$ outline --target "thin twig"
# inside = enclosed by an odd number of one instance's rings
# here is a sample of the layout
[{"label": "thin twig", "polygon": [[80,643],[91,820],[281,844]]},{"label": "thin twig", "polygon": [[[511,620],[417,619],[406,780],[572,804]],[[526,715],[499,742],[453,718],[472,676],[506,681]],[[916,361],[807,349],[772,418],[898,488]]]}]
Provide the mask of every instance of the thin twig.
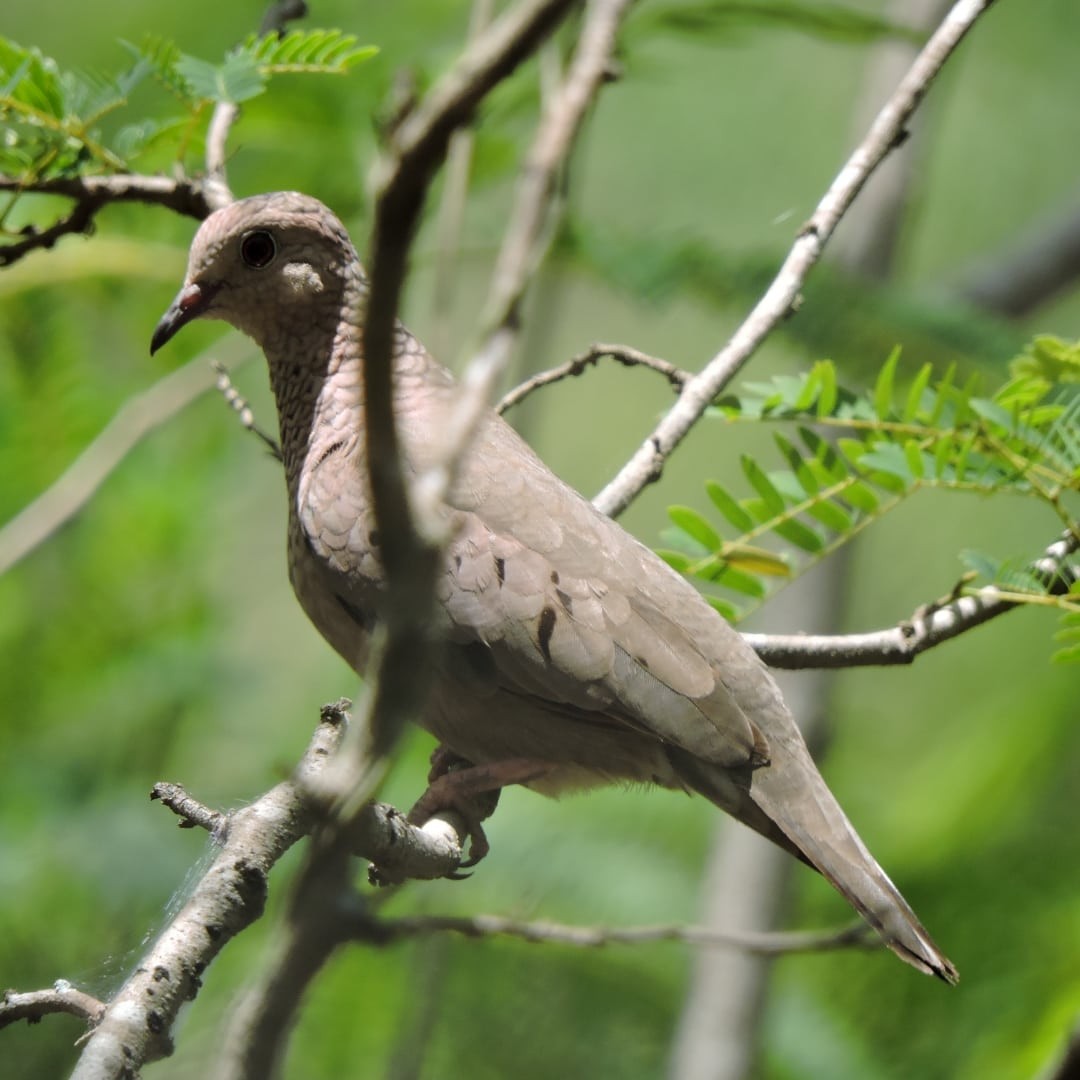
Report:
[{"label": "thin twig", "polygon": [[258,437],[276,460],[283,463],[284,459],[279,443],[257,424],[253,411],[248,402],[234,386],[226,368],[219,361],[212,361],[211,366],[216,374],[215,387],[222,395],[226,403],[238,417],[242,426],[248,431]]},{"label": "thin twig", "polygon": [[381,945],[419,936],[450,932],[470,938],[511,937],[534,943],[556,943],[582,948],[598,948],[615,944],[640,944],[656,942],[679,942],[696,946],[733,948],[763,955],[783,955],[800,952],[820,952],[852,947],[876,949],[882,945],[869,926],[861,923],[824,931],[770,932],[725,932],[702,927],[672,925],[613,928],[568,925],[542,921],[530,922],[490,915],[458,916],[419,915],[387,919],[373,919],[360,915],[352,929],[353,939]]},{"label": "thin twig", "polygon": [[[214,376],[205,353],[164,377],[147,389],[125,401],[114,417],[55,482],[0,529],[0,575],[5,572],[54,534],[84,507],[105,481],[140,441],[194,401],[214,384]],[[226,346],[222,351],[237,351]]]},{"label": "thin twig", "polygon": [[159,801],[180,818],[179,826],[183,828],[203,828],[213,836],[219,837],[227,821],[227,815],[208,807],[193,796],[180,784],[162,781],[155,784],[150,793],[151,800]]},{"label": "thin twig", "polygon": [[495,408],[500,414],[519,404],[536,390],[570,377],[576,377],[605,357],[610,358],[627,367],[643,366],[663,376],[677,392],[692,376],[665,359],[655,357],[629,346],[597,343],[565,363],[551,369],[535,374],[504,395]]},{"label": "thin twig", "polygon": [[[912,663],[917,656],[1021,605],[992,584],[971,592],[925,606],[900,625],[875,632],[839,635],[791,635],[745,634],[744,638],[769,666],[792,669],[903,665]],[[1040,558],[1025,569],[1041,580],[1053,596],[1065,594],[1074,580],[1080,580],[1080,570],[1069,561],[1080,548],[1080,541],[1074,533],[1068,531],[1048,546]]]},{"label": "thin twig", "polygon": [[905,124],[944,64],[992,0],[959,0],[926,44],[856,150],[847,161],[805,225],[771,285],[723,349],[684,388],[678,400],[618,474],[594,499],[595,506],[614,517],[623,512],[646,485],[659,479],[668,458],[720,392],[742,368],[768,334],[790,313],[798,294],[834,229],[874,169],[903,138]]},{"label": "thin twig", "polygon": [[51,989],[27,992],[5,991],[0,999],[0,1029],[23,1020],[34,1024],[48,1014],[64,1013],[76,1016],[93,1024],[99,1021],[106,1007],[103,1003],[90,995],[77,989],[65,980],[58,980]]}]

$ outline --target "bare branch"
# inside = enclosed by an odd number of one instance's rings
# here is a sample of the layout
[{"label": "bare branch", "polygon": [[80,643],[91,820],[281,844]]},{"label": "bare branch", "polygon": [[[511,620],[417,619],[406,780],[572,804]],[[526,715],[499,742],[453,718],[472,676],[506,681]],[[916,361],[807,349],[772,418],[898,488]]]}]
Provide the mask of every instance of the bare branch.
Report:
[{"label": "bare branch", "polygon": [[150,795],[151,800],[158,800],[180,818],[179,826],[183,828],[203,828],[213,836],[218,837],[228,822],[227,815],[208,807],[190,795],[182,785],[169,782],[159,782],[154,785]]},{"label": "bare branch", "polygon": [[[214,376],[204,353],[164,377],[152,386],[127,400],[108,424],[53,484],[0,529],[0,575],[5,572],[55,533],[84,507],[114,470],[144,437],[169,420],[213,385]],[[226,346],[223,351],[237,351]]]},{"label": "bare branch", "polygon": [[264,445],[278,462],[284,462],[282,451],[277,441],[257,424],[253,411],[247,401],[234,386],[226,368],[219,361],[211,361],[211,366],[216,374],[215,387],[222,395],[226,403],[238,417],[242,426],[255,435]]},{"label": "bare branch", "polygon": [[[150,176],[132,173],[118,173],[102,176],[97,175],[56,177],[28,182],[23,178],[0,175],[0,190],[22,194],[51,194],[69,197],[79,203],[93,203],[99,207],[115,202],[133,202],[161,206],[183,215],[202,220],[221,205],[216,192],[198,178]],[[6,249],[0,250],[0,265],[14,260],[1,258]]]},{"label": "bare branch", "polygon": [[[766,663],[776,668],[839,668],[909,664],[919,655],[1021,605],[1005,596],[997,586],[989,585],[964,595],[956,595],[921,608],[908,620],[895,627],[869,633],[841,635],[789,635],[745,634],[744,638]],[[1026,569],[1045,583],[1051,595],[1064,595],[1072,581],[1080,579],[1080,570],[1069,562],[1080,547],[1080,539],[1073,532],[1066,532]]]},{"label": "bare branch", "polygon": [[570,377],[576,377],[603,358],[608,357],[627,367],[643,366],[662,375],[676,390],[680,390],[690,378],[690,373],[684,371],[668,361],[647,354],[630,346],[600,343],[592,345],[589,349],[561,365],[533,376],[526,380],[503,396],[496,407],[498,413],[503,413],[521,402],[536,390]]},{"label": "bare branch", "polygon": [[48,1014],[64,1013],[76,1016],[93,1024],[98,1022],[105,1009],[105,1005],[94,997],[77,989],[65,980],[58,980],[51,989],[27,992],[5,991],[0,999],[0,1029],[22,1020],[34,1024]]},{"label": "bare branch", "polygon": [[62,236],[79,233],[88,235],[92,231],[93,219],[106,201],[100,196],[85,198],[77,202],[70,213],[50,226],[40,231],[29,225],[23,232],[24,239],[0,246],[0,267],[11,265],[33,250],[50,250]]},{"label": "bare branch", "polygon": [[732,948],[763,955],[781,955],[799,952],[820,952],[852,947],[876,949],[882,946],[869,927],[861,923],[824,931],[774,932],[725,932],[702,927],[674,925],[611,928],[567,925],[542,921],[530,922],[489,915],[465,917],[428,915],[418,915],[388,919],[356,918],[352,931],[355,940],[384,945],[406,938],[448,932],[471,938],[512,937],[528,942],[561,944],[582,948],[597,948],[615,944],[640,944],[664,941],[679,942],[696,946]]},{"label": "bare branch", "polygon": [[313,818],[304,794],[305,783],[323,769],[339,745],[346,718],[342,706],[324,708],[322,720],[293,778],[276,786],[252,804],[229,816],[218,855],[181,908],[107,1007],[102,1019],[86,1041],[72,1080],[115,1080],[132,1075],[143,1064],[170,1053],[171,1029],[181,1005],[197,993],[202,972],[223,946],[263,913],[269,870],[284,853],[311,829]]},{"label": "bare branch", "polygon": [[723,349],[683,389],[678,400],[630,460],[593,501],[601,511],[617,517],[647,484],[659,479],[667,459],[719,393],[741,369],[769,333],[790,313],[802,286],[837,225],[873,170],[903,138],[905,124],[950,55],[992,0],[959,0],[926,44],[856,150],[847,161],[805,225],[772,284]]}]

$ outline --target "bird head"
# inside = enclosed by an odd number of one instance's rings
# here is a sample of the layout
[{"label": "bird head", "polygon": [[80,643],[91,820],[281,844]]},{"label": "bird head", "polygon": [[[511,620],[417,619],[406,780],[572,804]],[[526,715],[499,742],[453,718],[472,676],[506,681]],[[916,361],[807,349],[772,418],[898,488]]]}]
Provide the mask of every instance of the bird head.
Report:
[{"label": "bird head", "polygon": [[338,305],[348,276],[358,265],[356,253],[343,225],[321,202],[296,192],[279,192],[240,200],[214,212],[203,222],[193,241],[183,286],[155,329],[151,344],[151,355],[169,341],[183,326],[197,318],[223,319],[249,336],[265,349],[272,349],[276,340],[296,332],[298,305]]}]

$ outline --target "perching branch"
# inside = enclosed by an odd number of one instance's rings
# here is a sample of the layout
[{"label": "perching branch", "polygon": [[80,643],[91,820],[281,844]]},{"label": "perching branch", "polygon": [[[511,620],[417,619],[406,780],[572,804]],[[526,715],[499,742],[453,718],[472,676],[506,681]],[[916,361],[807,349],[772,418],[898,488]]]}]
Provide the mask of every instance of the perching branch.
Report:
[{"label": "perching branch", "polygon": [[842,168],[799,235],[772,284],[723,349],[683,389],[677,401],[620,472],[594,499],[595,506],[614,517],[623,512],[646,485],[659,479],[668,458],[724,387],[735,377],[770,332],[791,312],[802,286],[837,225],[873,170],[903,138],[905,125],[943,65],[992,0],[959,0],[926,44],[856,150]]}]

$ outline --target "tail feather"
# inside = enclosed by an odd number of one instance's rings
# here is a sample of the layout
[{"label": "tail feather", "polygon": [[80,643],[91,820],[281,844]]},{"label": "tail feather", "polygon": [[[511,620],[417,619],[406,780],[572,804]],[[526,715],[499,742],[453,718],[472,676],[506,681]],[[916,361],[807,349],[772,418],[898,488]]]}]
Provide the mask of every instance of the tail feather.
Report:
[{"label": "tail feather", "polygon": [[941,952],[904,898],[864,845],[819,774],[803,745],[788,746],[779,756],[774,743],[772,761],[761,768],[735,771],[712,764],[674,747],[667,750],[673,765],[685,784],[820,872],[878,933],[896,955],[919,970],[955,985],[959,978],[955,967]]}]

